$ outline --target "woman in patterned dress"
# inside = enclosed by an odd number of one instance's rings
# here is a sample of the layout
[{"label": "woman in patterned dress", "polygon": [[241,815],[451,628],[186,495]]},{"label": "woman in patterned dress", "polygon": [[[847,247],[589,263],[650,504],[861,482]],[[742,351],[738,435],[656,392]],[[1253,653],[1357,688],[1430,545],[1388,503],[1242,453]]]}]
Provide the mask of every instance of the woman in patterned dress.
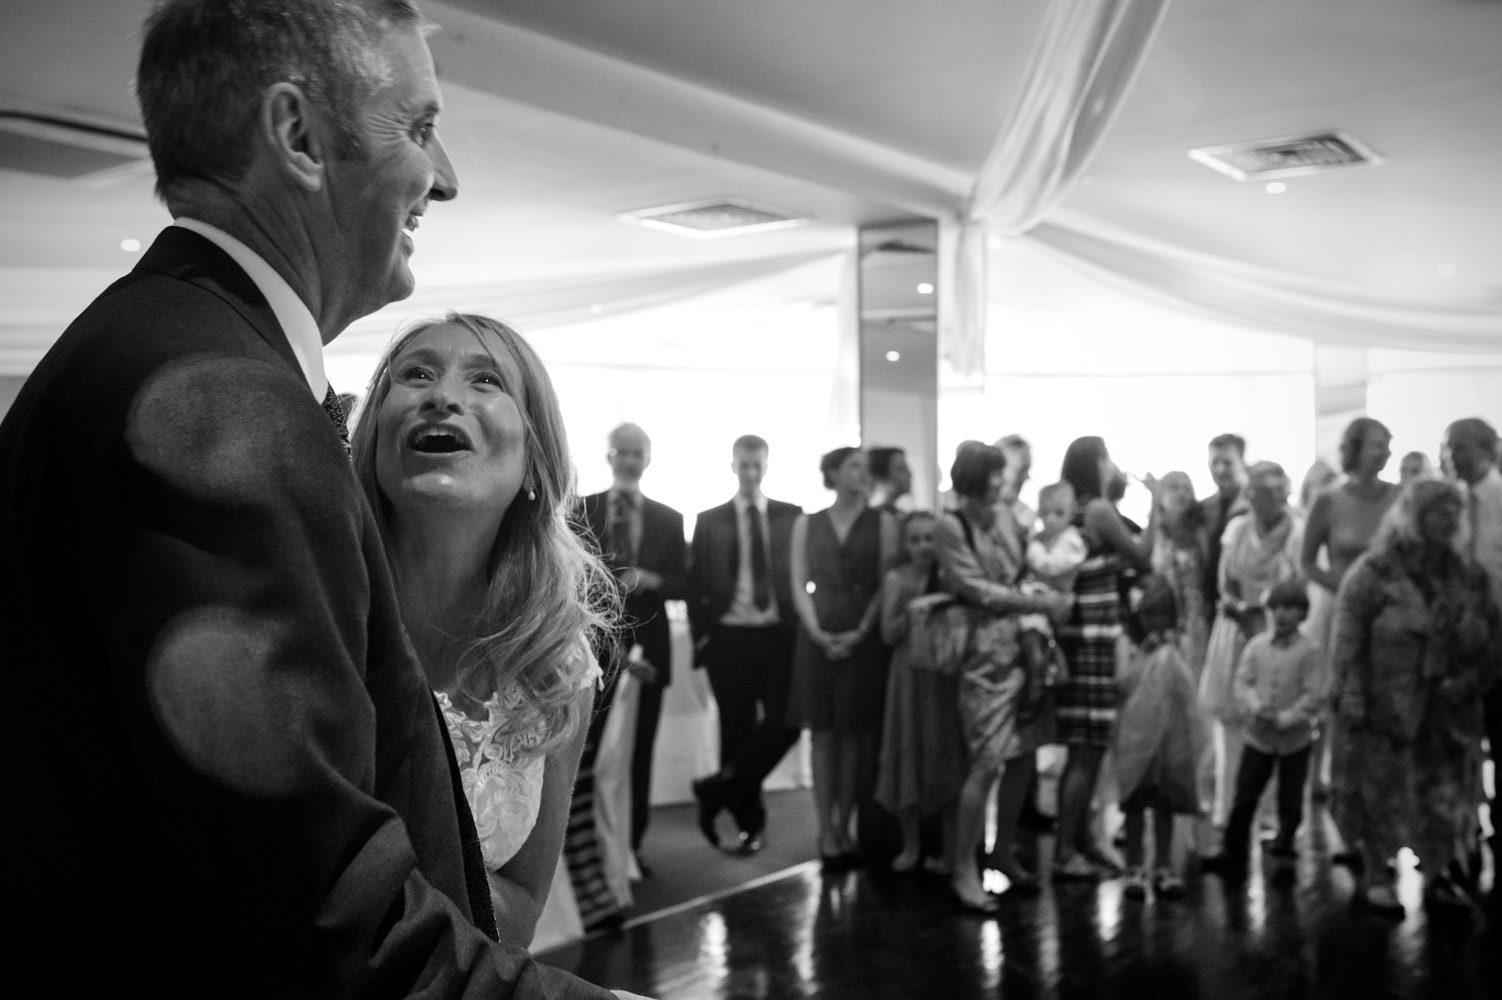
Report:
[{"label": "woman in patterned dress", "polygon": [[451,314],[442,321],[422,323],[397,337],[378,368],[352,441],[356,472],[377,515],[396,579],[403,620],[448,726],[488,870],[501,939],[530,942],[560,856],[570,798],[599,672],[587,640],[611,625],[614,596],[606,571],[570,528],[571,467],[561,415],[548,375],[531,347],[509,327],[485,317]]},{"label": "woman in patterned dress", "polygon": [[834,505],[815,514],[800,516],[793,528],[790,559],[794,603],[801,623],[795,649],[789,709],[789,725],[811,730],[813,777],[821,858],[828,869],[845,869],[860,863],[850,832],[857,802],[868,798],[874,778],[886,683],[886,651],[880,639],[880,590],[884,573],[896,557],[898,544],[895,518],[868,505],[870,481],[864,452],[847,446],[823,455],[820,465],[826,487],[835,491]]},{"label": "woman in patterned dress", "polygon": [[1369,550],[1350,567],[1337,593],[1332,655],[1337,744],[1334,806],[1340,829],[1363,851],[1364,875],[1355,899],[1381,914],[1403,915],[1386,861],[1406,845],[1418,855],[1424,877],[1426,906],[1469,908],[1449,876],[1451,862],[1462,859],[1475,840],[1482,800],[1482,696],[1495,681],[1502,650],[1502,624],[1484,572],[1461,556],[1457,542],[1464,499],[1450,482],[1416,481],[1403,491]]},{"label": "woman in patterned dress", "polygon": [[1126,567],[1145,575],[1151,573],[1150,552],[1155,525],[1151,520],[1144,538],[1136,539],[1114,506],[1124,490],[1125,479],[1110,458],[1102,438],[1091,435],[1074,440],[1066,451],[1060,478],[1073,486],[1081,509],[1075,518],[1089,553],[1076,578],[1074,606],[1066,623],[1056,628],[1056,639],[1069,665],[1070,677],[1054,690],[1059,740],[1068,747],[1068,758],[1061,778],[1057,852],[1053,874],[1063,878],[1094,878],[1116,867],[1093,841],[1090,830],[1090,807],[1106,750],[1110,744],[1119,698],[1116,675],[1119,644],[1124,641],[1120,575]]},{"label": "woman in patterned dress", "polygon": [[1018,867],[1011,851],[1020,813],[1034,772],[1035,750],[1046,740],[1053,719],[1047,709],[1028,719],[1019,711],[1027,678],[1018,641],[1018,615],[1035,612],[1062,618],[1070,602],[1064,594],[1027,595],[1016,585],[1025,565],[1022,535],[1007,506],[999,503],[1006,459],[997,447],[969,442],[960,447],[950,474],[959,502],[956,509],[939,517],[934,536],[942,586],[971,608],[973,634],[968,655],[959,669],[959,714],[969,755],[969,767],[961,792],[957,819],[951,886],[961,905],[972,910],[993,913],[999,904],[985,891],[975,856],[984,831],[984,817],[989,791],[999,778],[996,839],[992,856],[1014,887],[1036,888],[1036,879]]}]

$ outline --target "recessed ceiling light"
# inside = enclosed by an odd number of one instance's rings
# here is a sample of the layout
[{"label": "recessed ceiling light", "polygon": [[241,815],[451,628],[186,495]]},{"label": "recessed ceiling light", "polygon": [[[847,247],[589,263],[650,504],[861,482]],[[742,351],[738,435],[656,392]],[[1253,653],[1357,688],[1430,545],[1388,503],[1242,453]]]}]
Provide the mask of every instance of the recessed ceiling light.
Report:
[{"label": "recessed ceiling light", "polygon": [[1270,194],[1280,194],[1287,191],[1287,186],[1284,182],[1275,181],[1268,183],[1265,187],[1265,191]]},{"label": "recessed ceiling light", "polygon": [[895,362],[899,361],[901,356],[899,351],[893,350],[886,352],[885,357],[888,362]]},{"label": "recessed ceiling light", "polygon": [[1459,269],[1454,263],[1443,263],[1436,268],[1438,275],[1445,277],[1450,277],[1455,275]]},{"label": "recessed ceiling light", "polygon": [[934,285],[928,282],[918,283],[917,290],[919,294],[928,295],[933,294],[934,290]]},{"label": "recessed ceiling light", "polygon": [[617,219],[652,229],[705,239],[787,228],[801,225],[809,221],[806,216],[737,198],[718,198],[704,201],[657,207],[617,214]]},{"label": "recessed ceiling light", "polygon": [[141,245],[140,241],[132,238],[127,238],[120,241],[120,247],[123,251],[132,253],[137,252],[141,249]]}]

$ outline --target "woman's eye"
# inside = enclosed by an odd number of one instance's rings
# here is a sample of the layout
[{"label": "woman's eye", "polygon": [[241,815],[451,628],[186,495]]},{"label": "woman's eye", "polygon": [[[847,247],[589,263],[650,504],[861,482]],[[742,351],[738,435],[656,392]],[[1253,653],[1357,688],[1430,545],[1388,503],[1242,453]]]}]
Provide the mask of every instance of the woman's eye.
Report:
[{"label": "woman's eye", "polygon": [[424,380],[430,378],[431,376],[428,370],[419,366],[410,366],[400,370],[398,376],[402,381],[419,380]]},{"label": "woman's eye", "polygon": [[475,378],[476,381],[486,384],[493,385],[499,388],[504,388],[504,383],[497,373],[489,371],[478,372]]}]

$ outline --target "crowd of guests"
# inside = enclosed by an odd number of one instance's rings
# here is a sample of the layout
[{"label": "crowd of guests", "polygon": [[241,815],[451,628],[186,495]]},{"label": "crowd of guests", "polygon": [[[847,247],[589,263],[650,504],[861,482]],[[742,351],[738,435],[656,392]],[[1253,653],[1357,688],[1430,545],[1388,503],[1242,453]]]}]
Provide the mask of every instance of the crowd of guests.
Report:
[{"label": "crowd of guests", "polygon": [[[1502,484],[1495,431],[1481,419],[1457,420],[1445,434],[1441,477],[1423,454],[1406,456],[1401,483],[1384,480],[1391,435],[1378,420],[1362,417],[1344,431],[1338,471],[1317,461],[1298,489],[1279,463],[1247,460],[1244,439],[1227,433],[1208,442],[1213,495],[1197,499],[1187,472],[1144,477],[1153,498],[1146,526],[1118,511],[1127,483],[1098,436],[1076,439],[1033,512],[1018,497],[1033,468],[1025,439],[964,443],[950,468],[953,491],[939,512],[914,509],[905,457],[898,448],[835,448],[819,464],[833,504],[809,515],[761,494],[770,446],[755,435],[734,442],[731,463],[740,487],[731,502],[699,515],[685,577],[697,666],[705,666],[720,710],[722,767],[694,784],[700,828],[710,843],[744,855],[759,851],[766,835],[760,784],[804,729],[811,737],[818,854],[826,870],[845,871],[882,854],[860,849],[868,829],[896,818],[895,872],[923,869],[947,876],[961,906],[988,913],[1002,904],[983,878],[987,868],[1003,873],[1010,892],[1034,891],[1043,879],[1124,878],[1128,898],[1183,896],[1186,857],[1234,885],[1249,878],[1258,825],[1270,827],[1262,869],[1273,874],[1296,860],[1307,794],[1330,803],[1342,842],[1334,857],[1361,878],[1356,898],[1377,913],[1402,913],[1392,883],[1398,848],[1417,853],[1431,904],[1461,907],[1478,879],[1483,738],[1502,718],[1492,680],[1502,655]],[[1051,817],[1039,810],[1038,750],[1066,747]],[[1054,857],[1040,869],[1021,828],[1054,830]],[[735,841],[722,846],[721,813],[734,819]]]},{"label": "crowd of guests", "polygon": [[[1338,472],[1316,462],[1292,505],[1293,482],[1275,461],[1247,462],[1244,439],[1225,433],[1208,444],[1214,495],[1198,500],[1186,472],[1144,478],[1153,498],[1147,525],[1136,525],[1117,510],[1127,483],[1098,436],[1076,439],[1034,513],[1018,497],[1032,470],[1029,448],[1021,437],[962,444],[951,467],[952,493],[942,511],[907,510],[900,487],[872,487],[871,467],[893,468],[888,449],[837,449],[821,463],[834,505],[794,522],[788,558],[797,623],[788,724],[812,731],[820,856],[835,871],[868,861],[854,847],[861,824],[879,822],[873,802],[896,817],[901,840],[891,868],[944,873],[963,908],[990,913],[1003,904],[982,878],[987,867],[1005,874],[1009,892],[1035,891],[1041,879],[1123,878],[1127,898],[1183,896],[1185,856],[1235,886],[1256,870],[1286,873],[1297,856],[1307,794],[1328,801],[1344,848],[1333,855],[1359,878],[1355,899],[1378,914],[1402,914],[1394,886],[1395,857],[1406,846],[1418,856],[1427,906],[1468,907],[1480,875],[1483,754],[1502,726],[1502,537],[1502,483],[1495,430],[1479,418],[1455,421],[1445,433],[1440,476],[1421,453],[1404,458],[1401,483],[1384,480],[1391,435],[1378,420],[1362,417],[1345,429]],[[1066,748],[1054,817],[1039,816],[1037,750],[1050,743]],[[1019,827],[1054,829],[1055,855],[1042,871],[1023,865]],[[702,821],[712,829],[721,774],[699,788]],[[1253,855],[1258,818],[1271,828],[1260,867]],[[1105,819],[1114,803],[1125,821],[1114,839]],[[1259,806],[1275,778],[1275,807]]]}]

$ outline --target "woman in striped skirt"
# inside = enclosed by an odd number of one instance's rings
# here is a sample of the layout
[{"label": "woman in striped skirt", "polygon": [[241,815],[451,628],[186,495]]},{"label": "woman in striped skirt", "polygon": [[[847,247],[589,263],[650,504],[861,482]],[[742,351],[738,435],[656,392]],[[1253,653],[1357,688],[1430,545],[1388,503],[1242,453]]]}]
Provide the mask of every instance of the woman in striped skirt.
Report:
[{"label": "woman in striped skirt", "polygon": [[1056,628],[1056,638],[1069,664],[1070,678],[1055,689],[1057,733],[1070,752],[1060,783],[1058,845],[1053,874],[1063,878],[1093,878],[1115,868],[1091,838],[1089,821],[1091,801],[1115,721],[1118,701],[1116,671],[1118,642],[1122,641],[1124,618],[1118,576],[1128,567],[1145,576],[1151,572],[1149,557],[1154,525],[1138,540],[1115,508],[1126,484],[1100,437],[1089,436],[1076,439],[1066,451],[1060,478],[1073,486],[1078,502],[1077,522],[1089,553],[1075,580],[1075,605],[1067,623]]}]

